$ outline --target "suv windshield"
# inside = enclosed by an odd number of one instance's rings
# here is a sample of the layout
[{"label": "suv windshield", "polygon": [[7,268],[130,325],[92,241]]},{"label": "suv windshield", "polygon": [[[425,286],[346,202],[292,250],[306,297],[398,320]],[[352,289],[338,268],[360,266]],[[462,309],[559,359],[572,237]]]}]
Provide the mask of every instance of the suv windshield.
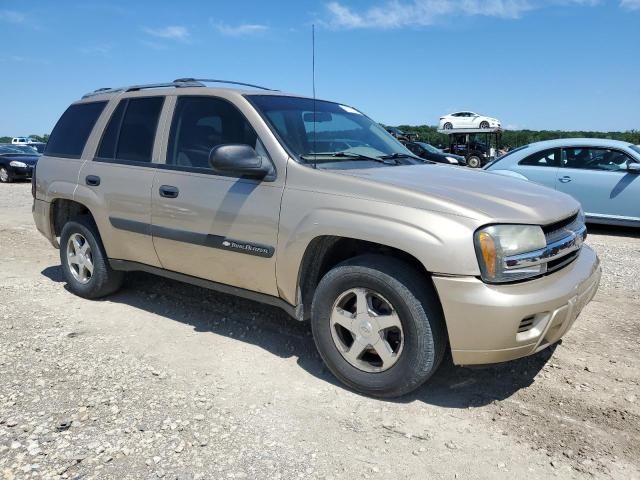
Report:
[{"label": "suv windshield", "polygon": [[378,124],[352,107],[330,102],[297,97],[266,95],[250,95],[249,98],[292,153],[303,161],[309,161],[309,157],[331,156],[334,161],[347,161],[359,156],[363,159],[369,158],[375,160],[381,157],[416,157]]}]

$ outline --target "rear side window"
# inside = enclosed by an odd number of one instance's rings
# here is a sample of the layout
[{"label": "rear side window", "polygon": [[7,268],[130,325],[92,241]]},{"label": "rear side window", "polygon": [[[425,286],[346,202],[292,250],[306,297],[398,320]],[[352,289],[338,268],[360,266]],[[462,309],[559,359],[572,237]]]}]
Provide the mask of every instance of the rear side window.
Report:
[{"label": "rear side window", "polygon": [[107,102],[94,102],[71,105],[64,113],[58,121],[49,138],[45,152],[46,155],[73,158],[80,158],[88,138],[98,118],[102,112]]},{"label": "rear side window", "polygon": [[546,150],[539,152],[533,154],[520,161],[520,165],[534,166],[553,167],[558,167],[560,164],[559,151],[555,149]]},{"label": "rear side window", "polygon": [[159,118],[165,97],[145,97],[122,100],[112,115],[105,131],[98,150],[97,157],[101,159],[140,162],[147,163],[151,162],[154,141]]}]

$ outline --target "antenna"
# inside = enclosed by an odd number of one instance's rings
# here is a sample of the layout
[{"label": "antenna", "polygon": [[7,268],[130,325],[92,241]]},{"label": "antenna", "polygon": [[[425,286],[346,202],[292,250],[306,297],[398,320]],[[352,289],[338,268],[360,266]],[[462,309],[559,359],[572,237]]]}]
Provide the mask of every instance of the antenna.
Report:
[{"label": "antenna", "polygon": [[314,168],[318,169],[317,168],[317,157],[315,154],[317,153],[316,148],[316,122],[317,118],[316,101],[315,73],[315,24],[312,24],[312,79],[313,101],[313,138]]}]

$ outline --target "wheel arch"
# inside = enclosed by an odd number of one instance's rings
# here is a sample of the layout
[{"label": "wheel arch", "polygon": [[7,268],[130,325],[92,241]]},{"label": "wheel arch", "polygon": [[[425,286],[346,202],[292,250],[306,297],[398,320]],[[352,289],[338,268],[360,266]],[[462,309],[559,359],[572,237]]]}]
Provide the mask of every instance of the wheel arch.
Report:
[{"label": "wheel arch", "polygon": [[368,254],[376,254],[394,258],[409,265],[425,277],[425,281],[432,283],[431,274],[419,259],[404,250],[374,242],[355,238],[330,235],[321,235],[312,239],[307,246],[303,255],[297,278],[297,316],[301,321],[310,319],[312,300],[316,289],[322,277],[337,265],[349,259]]},{"label": "wheel arch", "polygon": [[89,207],[82,203],[72,199],[62,198],[55,198],[51,201],[50,216],[49,221],[54,243],[56,247],[59,248],[58,238],[59,238],[65,223],[70,219],[76,216],[83,215],[88,215],[95,224],[95,218]]}]

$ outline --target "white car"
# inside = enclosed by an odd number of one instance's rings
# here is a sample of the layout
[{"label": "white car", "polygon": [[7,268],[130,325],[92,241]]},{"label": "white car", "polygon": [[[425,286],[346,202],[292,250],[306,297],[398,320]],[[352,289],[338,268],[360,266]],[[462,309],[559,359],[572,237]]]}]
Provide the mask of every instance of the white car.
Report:
[{"label": "white car", "polygon": [[497,119],[490,117],[480,115],[470,111],[460,111],[440,117],[439,128],[447,130],[451,129],[470,128],[501,128],[501,122]]},{"label": "white car", "polygon": [[11,144],[16,145],[27,145],[29,141],[29,138],[27,137],[13,137],[11,143]]}]

